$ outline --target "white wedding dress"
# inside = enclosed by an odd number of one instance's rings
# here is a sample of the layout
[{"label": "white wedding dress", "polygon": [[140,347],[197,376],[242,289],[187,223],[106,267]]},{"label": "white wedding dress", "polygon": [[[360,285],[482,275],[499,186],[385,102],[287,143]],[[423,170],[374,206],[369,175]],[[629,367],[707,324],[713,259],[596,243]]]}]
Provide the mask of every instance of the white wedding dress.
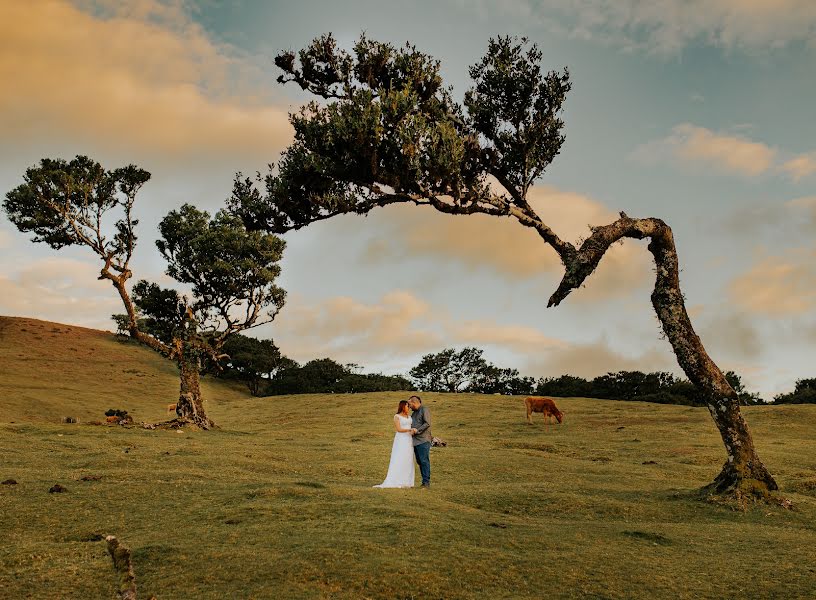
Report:
[{"label": "white wedding dress", "polygon": [[[394,438],[388,471],[384,483],[372,487],[383,488],[403,488],[414,487],[415,475],[415,468],[412,436],[410,432],[396,432]],[[395,415],[395,420],[399,419],[401,429],[410,429],[412,424],[411,418],[400,415]]]}]

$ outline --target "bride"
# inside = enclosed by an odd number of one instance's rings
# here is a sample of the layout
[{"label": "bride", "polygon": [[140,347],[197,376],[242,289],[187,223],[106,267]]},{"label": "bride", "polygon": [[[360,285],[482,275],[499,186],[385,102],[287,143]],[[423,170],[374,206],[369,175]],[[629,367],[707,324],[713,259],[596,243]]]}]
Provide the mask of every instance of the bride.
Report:
[{"label": "bride", "polygon": [[388,471],[384,483],[372,487],[385,488],[401,488],[414,486],[415,474],[413,444],[412,435],[417,431],[411,428],[412,421],[408,413],[408,402],[403,400],[399,402],[397,414],[394,415],[394,426],[396,431],[393,443]]}]

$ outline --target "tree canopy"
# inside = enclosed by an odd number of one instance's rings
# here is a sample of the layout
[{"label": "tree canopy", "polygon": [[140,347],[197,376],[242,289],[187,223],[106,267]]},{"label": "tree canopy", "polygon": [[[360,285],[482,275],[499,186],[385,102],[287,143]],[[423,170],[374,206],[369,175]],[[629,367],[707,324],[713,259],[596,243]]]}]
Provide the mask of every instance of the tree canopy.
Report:
[{"label": "tree canopy", "polygon": [[681,368],[698,390],[721,434],[728,457],[710,490],[750,496],[766,494],[778,486],[757,455],[750,431],[741,413],[739,395],[706,350],[689,317],[680,285],[680,266],[672,230],[661,218],[632,218],[622,212],[613,223],[590,226],[590,232],[577,246],[560,238],[527,201],[529,189],[560,151],[564,141],[562,109],[571,85],[568,70],[544,72],[541,65],[543,57],[536,45],[523,38],[500,37],[489,40],[486,54],[468,70],[472,83],[461,103],[454,101],[451,89],[443,86],[439,62],[408,44],[400,48],[361,36],[350,52],[340,48],[331,35],[323,35],[298,52],[285,51],[276,56],[280,82],[295,84],[316,98],[289,116],[296,135],[276,167],[254,180],[237,174],[228,206],[249,228],[281,233],[344,213],[366,214],[375,207],[407,202],[455,215],[485,214],[511,218],[535,231],[557,253],[565,268],[563,278],[546,305],[557,306],[589,278],[612,245],[625,239],[649,239],[648,250],[655,261],[655,285],[651,297],[653,307]]},{"label": "tree canopy", "polygon": [[319,37],[300,53],[284,52],[275,59],[283,72],[278,81],[293,82],[325,101],[311,101],[290,117],[295,133],[294,143],[284,152],[275,170],[256,180],[237,176],[228,206],[251,227],[280,233],[343,213],[364,214],[378,206],[404,202],[430,206],[448,214],[484,214],[513,216],[561,247],[567,248],[536,216],[526,199],[528,188],[544,171],[563,145],[561,107],[571,86],[568,71],[541,71],[541,50],[527,40],[502,37],[490,40],[486,56],[469,70],[474,83],[461,104],[454,101],[450,90],[442,85],[439,62],[409,45],[400,48],[361,36],[350,53],[339,49],[332,35]]},{"label": "tree canopy", "polygon": [[88,246],[101,260],[100,279],[110,280],[122,299],[126,315],[114,315],[119,330],[128,330],[131,336],[179,362],[181,386],[177,414],[206,428],[211,422],[204,413],[198,380],[202,361],[218,362],[221,347],[231,335],[272,321],[284,303],[285,292],[275,284],[285,243],[273,234],[248,230],[239,216],[223,210],[213,216],[188,204],[170,212],[161,222],[157,247],[167,261],[167,275],[191,289],[193,298],[142,279],[129,291],[127,281],[133,276],[130,264],[136,244],[134,205],[138,190],[151,178],[148,172],[132,165],[110,171],[84,155],[71,160],[43,158],[39,164],[26,170],[23,183],[6,194],[3,205],[8,216],[21,232],[33,234],[32,240],[58,249],[73,245]]},{"label": "tree canopy", "polygon": [[[191,286],[193,296],[189,305],[201,330],[209,336],[210,344],[218,349],[230,335],[271,322],[285,303],[285,291],[274,283],[281,272],[279,264],[285,244],[278,236],[247,230],[239,218],[223,210],[213,216],[186,203],[178,210],[170,211],[159,224],[160,238],[156,242],[156,246],[167,261],[166,274],[181,283]],[[169,311],[173,303],[173,291],[161,290],[157,285],[138,282],[139,290],[151,291],[147,295],[137,294],[134,299],[144,315],[164,322],[169,327],[175,317]],[[176,293],[176,302],[181,301],[180,295]]]},{"label": "tree canopy", "polygon": [[[78,155],[71,160],[43,158],[38,165],[27,169],[23,177],[24,183],[6,193],[3,204],[10,221],[23,233],[33,233],[32,241],[46,244],[58,250],[66,246],[85,245],[106,261],[106,265],[121,273],[128,270],[136,242],[135,228],[139,222],[131,215],[137,192],[150,178],[150,173],[133,165],[108,171],[87,156]],[[118,211],[118,218],[112,221],[110,215],[111,211]]]}]

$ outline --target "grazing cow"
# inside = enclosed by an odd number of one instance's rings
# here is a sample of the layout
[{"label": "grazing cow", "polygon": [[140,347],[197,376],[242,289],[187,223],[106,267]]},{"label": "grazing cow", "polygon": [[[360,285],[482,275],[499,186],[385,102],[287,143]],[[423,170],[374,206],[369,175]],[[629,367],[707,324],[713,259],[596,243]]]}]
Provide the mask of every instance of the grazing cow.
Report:
[{"label": "grazing cow", "polygon": [[106,416],[106,422],[110,424],[111,423],[118,423],[121,417],[114,415],[110,416]]},{"label": "grazing cow", "polygon": [[168,404],[167,407],[167,413],[168,415],[172,413],[176,412],[177,408],[177,404]]},{"label": "grazing cow", "polygon": [[553,399],[544,397],[526,397],[525,402],[527,413],[527,419],[528,423],[532,423],[532,413],[537,412],[543,413],[549,424],[551,421],[551,417],[555,417],[558,423],[562,423],[563,418],[563,414],[557,407]]}]

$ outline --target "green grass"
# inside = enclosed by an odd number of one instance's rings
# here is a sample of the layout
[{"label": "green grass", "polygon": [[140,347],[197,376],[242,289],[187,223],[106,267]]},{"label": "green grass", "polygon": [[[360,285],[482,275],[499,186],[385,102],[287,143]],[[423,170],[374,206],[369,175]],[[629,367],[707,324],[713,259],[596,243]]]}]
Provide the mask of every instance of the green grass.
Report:
[{"label": "green grass", "polygon": [[[0,598],[114,598],[116,578],[100,535],[113,534],[132,549],[140,597],[184,598],[816,598],[816,408],[812,406],[757,407],[746,410],[760,453],[795,506],[793,511],[761,505],[743,513],[695,499],[694,491],[717,474],[725,452],[705,409],[579,399],[558,401],[566,416],[562,426],[526,425],[521,399],[478,395],[427,395],[436,434],[450,444],[432,451],[433,489],[372,490],[384,478],[392,438],[391,417],[402,394],[310,395],[254,399],[239,389],[208,381],[204,387],[209,411],[222,428],[209,432],[174,432],[87,425],[109,408],[127,408],[139,420],[159,420],[178,389],[174,368],[150,352],[99,332],[23,319],[0,319],[0,479],[15,478],[18,486],[0,485]],[[59,424],[61,416],[80,416],[79,425]],[[69,488],[66,494],[46,492],[56,482]]]}]

